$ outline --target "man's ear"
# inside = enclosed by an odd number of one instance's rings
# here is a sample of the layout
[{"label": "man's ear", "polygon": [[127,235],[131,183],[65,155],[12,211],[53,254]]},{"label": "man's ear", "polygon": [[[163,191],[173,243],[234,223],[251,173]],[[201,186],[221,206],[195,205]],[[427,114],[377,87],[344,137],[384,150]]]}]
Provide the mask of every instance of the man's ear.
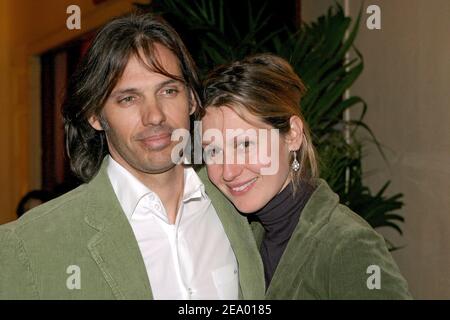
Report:
[{"label": "man's ear", "polygon": [[299,150],[302,144],[303,140],[303,122],[299,117],[294,115],[293,117],[292,115],[289,121],[290,123],[290,128],[289,132],[287,132],[285,137],[289,150],[294,151]]},{"label": "man's ear", "polygon": [[102,131],[104,130],[102,126],[98,116],[94,115],[91,115],[88,120],[90,124],[94,129],[98,131]]}]

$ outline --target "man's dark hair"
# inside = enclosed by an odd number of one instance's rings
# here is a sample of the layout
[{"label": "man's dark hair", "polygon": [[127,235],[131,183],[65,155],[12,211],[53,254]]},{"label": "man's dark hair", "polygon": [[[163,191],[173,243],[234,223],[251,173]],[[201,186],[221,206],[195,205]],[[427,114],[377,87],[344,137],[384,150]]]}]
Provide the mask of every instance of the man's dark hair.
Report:
[{"label": "man's dark hair", "polygon": [[[101,111],[108,97],[123,73],[130,58],[134,56],[143,61],[153,71],[183,82],[189,91],[192,91],[196,104],[200,107],[198,92],[200,86],[196,67],[190,55],[176,31],[160,17],[149,14],[132,14],[112,20],[101,29],[69,82],[66,98],[62,109],[66,138],[66,146],[72,169],[77,176],[85,182],[90,181],[98,171],[104,157],[109,152],[104,131],[98,131],[92,128],[88,120],[93,115],[101,117]],[[167,72],[156,59],[154,52],[156,43],[166,46],[179,60],[179,66],[182,74],[181,78]],[[191,106],[195,103],[189,94]]]}]

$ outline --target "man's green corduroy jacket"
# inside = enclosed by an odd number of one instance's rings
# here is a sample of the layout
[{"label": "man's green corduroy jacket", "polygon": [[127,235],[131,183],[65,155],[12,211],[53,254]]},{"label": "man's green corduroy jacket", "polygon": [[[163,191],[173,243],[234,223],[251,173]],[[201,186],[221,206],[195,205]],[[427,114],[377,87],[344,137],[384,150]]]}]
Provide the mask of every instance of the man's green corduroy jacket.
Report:
[{"label": "man's green corduroy jacket", "polygon": [[[130,225],[119,204],[106,172],[105,160],[99,172],[92,181],[54,200],[44,204],[27,213],[19,220],[0,226],[0,299],[152,299],[152,294],[145,266],[136,240]],[[209,181],[204,172],[200,172],[206,191],[214,206],[227,234],[238,263],[239,271],[240,297],[244,299],[264,299],[264,279],[262,262],[247,219],[237,213],[232,205]],[[81,289],[68,289],[67,282],[74,270],[68,266],[79,266]]]}]

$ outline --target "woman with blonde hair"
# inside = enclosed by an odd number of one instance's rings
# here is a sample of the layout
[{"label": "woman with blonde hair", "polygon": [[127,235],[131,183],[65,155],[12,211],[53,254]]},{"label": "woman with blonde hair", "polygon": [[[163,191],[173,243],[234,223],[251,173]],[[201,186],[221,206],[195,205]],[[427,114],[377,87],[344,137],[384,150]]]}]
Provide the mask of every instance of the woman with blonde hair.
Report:
[{"label": "woman with blonde hair", "polygon": [[[359,216],[339,202],[339,198],[319,176],[316,154],[307,124],[301,113],[300,102],[305,92],[304,85],[289,63],[282,58],[269,54],[261,54],[221,66],[212,71],[204,82],[203,111],[202,122],[204,153],[209,179],[234,205],[241,215],[247,215],[256,241],[246,244],[258,246],[264,270],[267,299],[405,299],[411,297],[405,280],[387,249],[384,239]],[[222,133],[221,138],[209,139],[211,131]],[[262,160],[261,155],[266,155],[268,159]],[[269,167],[277,169],[270,173]]]}]

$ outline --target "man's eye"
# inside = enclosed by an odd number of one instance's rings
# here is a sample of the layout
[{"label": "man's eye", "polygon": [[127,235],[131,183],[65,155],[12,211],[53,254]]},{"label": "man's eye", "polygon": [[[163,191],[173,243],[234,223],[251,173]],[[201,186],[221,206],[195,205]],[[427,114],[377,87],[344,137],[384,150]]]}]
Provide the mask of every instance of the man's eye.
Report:
[{"label": "man's eye", "polygon": [[167,88],[162,91],[162,93],[163,95],[168,96],[175,96],[178,92],[179,91],[175,88]]},{"label": "man's eye", "polygon": [[135,97],[133,96],[129,96],[125,97],[119,100],[119,103],[128,104],[133,103],[131,102],[135,101]]}]

